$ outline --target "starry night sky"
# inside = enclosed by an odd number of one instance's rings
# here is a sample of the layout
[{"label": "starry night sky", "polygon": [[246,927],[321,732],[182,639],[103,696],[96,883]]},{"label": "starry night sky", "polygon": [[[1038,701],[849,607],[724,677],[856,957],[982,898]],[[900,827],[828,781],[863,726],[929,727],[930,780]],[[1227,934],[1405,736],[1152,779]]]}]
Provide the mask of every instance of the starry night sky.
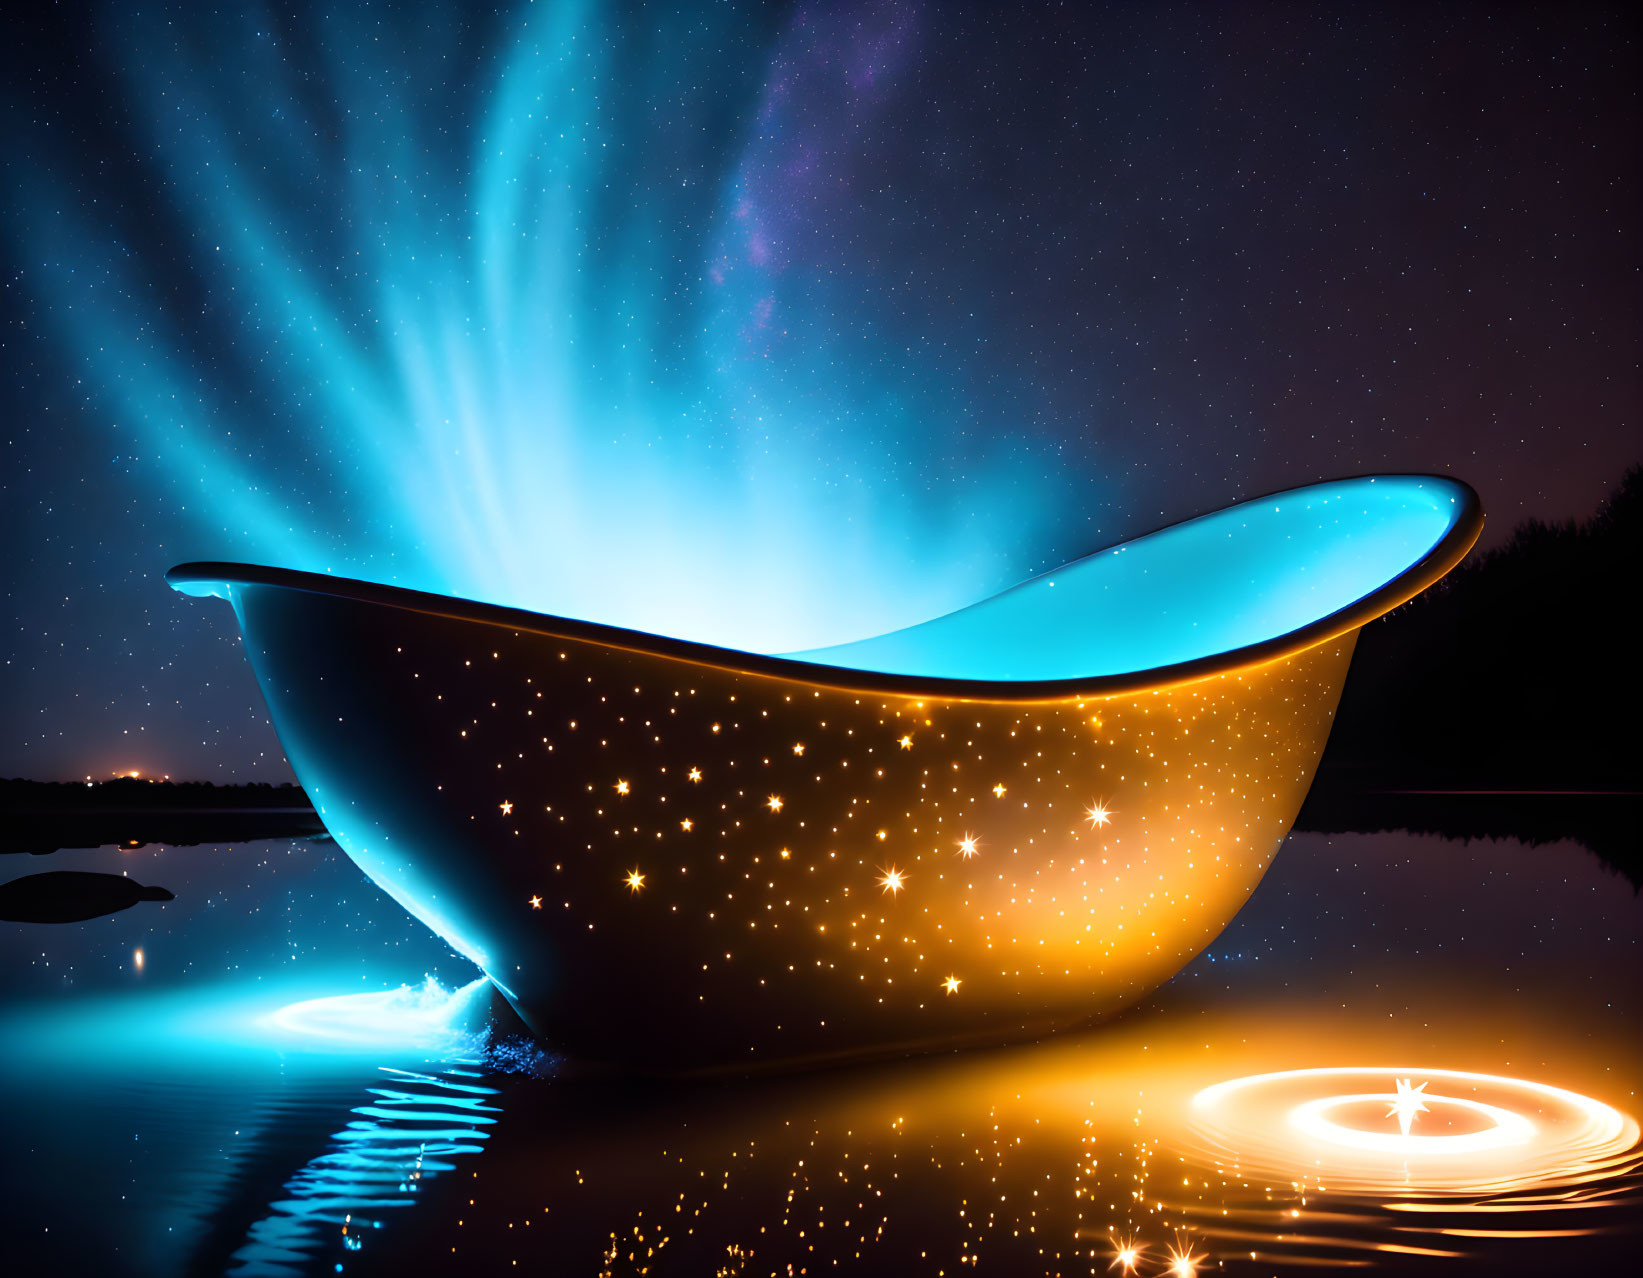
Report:
[{"label": "starry night sky", "polygon": [[205,13],[192,6],[61,7],[10,22],[5,51],[2,525],[7,634],[0,683],[0,776],[67,778],[129,770],[220,780],[290,778],[226,608],[174,595],[160,575],[187,558],[241,559],[355,575],[772,650],[843,640],[932,615],[1105,544],[1274,488],[1374,470],[1442,471],[1479,488],[1497,542],[1521,519],[1588,516],[1642,453],[1638,31],[1620,9],[1552,4],[1510,9],[982,5],[620,6],[558,3],[474,15],[432,5]]}]

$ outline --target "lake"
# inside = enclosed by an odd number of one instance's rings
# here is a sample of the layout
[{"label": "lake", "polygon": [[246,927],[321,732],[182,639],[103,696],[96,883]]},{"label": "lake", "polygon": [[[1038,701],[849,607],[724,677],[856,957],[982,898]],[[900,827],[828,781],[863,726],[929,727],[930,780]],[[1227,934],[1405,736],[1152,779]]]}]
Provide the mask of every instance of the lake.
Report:
[{"label": "lake", "polygon": [[310,1274],[390,1272],[1064,1274],[1317,1271],[1526,1272],[1614,1264],[1636,1252],[1643,1215],[1636,1115],[1643,1113],[1643,901],[1583,846],[1386,833],[1292,835],[1247,906],[1208,950],[1140,1007],[1106,1024],[1034,1043],[794,1076],[710,1083],[591,1077],[532,1043],[463,960],[372,885],[331,843],[311,840],[76,850],[0,859],[0,879],[58,869],[123,874],[175,894],[79,924],[0,923],[0,1026],[7,1272]]}]

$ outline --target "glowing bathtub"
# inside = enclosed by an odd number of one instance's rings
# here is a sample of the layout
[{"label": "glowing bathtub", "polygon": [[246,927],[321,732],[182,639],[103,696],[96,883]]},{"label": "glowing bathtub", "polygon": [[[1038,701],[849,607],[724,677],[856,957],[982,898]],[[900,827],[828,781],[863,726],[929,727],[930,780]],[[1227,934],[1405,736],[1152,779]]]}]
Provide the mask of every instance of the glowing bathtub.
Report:
[{"label": "glowing bathtub", "polygon": [[1327,737],[1358,628],[1434,582],[1465,555],[1483,525],[1475,492],[1447,478],[1384,476],[1313,485],[1233,507],[1087,557],[954,614],[873,640],[783,658],[325,576],[230,564],[184,564],[167,575],[180,591],[230,599],[286,753],[336,841],[378,885],[480,966],[545,1041],[583,1059],[668,1071],[857,1056],[1044,1033],[1123,1007],[1166,979],[1218,935],[1257,884],[1299,810]]}]

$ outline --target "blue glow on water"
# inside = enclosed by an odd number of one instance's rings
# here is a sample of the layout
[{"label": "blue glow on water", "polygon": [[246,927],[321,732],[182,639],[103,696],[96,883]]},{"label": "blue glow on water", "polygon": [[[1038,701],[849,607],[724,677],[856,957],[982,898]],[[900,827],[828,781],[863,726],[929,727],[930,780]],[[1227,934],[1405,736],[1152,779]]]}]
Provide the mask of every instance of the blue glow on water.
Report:
[{"label": "blue glow on water", "polygon": [[[422,983],[340,994],[316,992],[314,976],[298,982],[263,979],[133,996],[128,994],[79,1000],[69,1004],[35,1003],[10,1013],[2,1027],[15,1037],[14,1061],[55,1068],[95,1068],[109,1060],[156,1063],[183,1073],[268,1061],[302,1062],[318,1070],[345,1066],[348,1058],[406,1063],[443,1055],[484,1052],[490,1044],[486,977],[448,991],[430,976]],[[358,980],[358,973],[341,968],[321,974],[319,988],[334,990]]]},{"label": "blue glow on water", "polygon": [[904,674],[999,680],[1054,680],[1142,671],[1230,651],[1289,633],[1365,597],[1422,559],[1453,528],[1465,506],[1461,486],[1439,479],[1383,477],[1319,485],[1223,510],[1078,561],[954,614],[877,638],[795,655],[832,665]]},{"label": "blue glow on water", "polygon": [[245,1277],[306,1274],[339,1244],[344,1254],[360,1251],[388,1213],[415,1206],[424,1182],[455,1169],[459,1158],[480,1153],[501,1112],[496,1089],[485,1084],[481,1061],[457,1058],[418,1071],[382,1067],[382,1085],[367,1089],[368,1101],[353,1108],[346,1126],[332,1135],[329,1147],[311,1160],[281,1187],[284,1195],[270,1204],[268,1214],[251,1225],[227,1272]]},{"label": "blue glow on water", "polygon": [[[485,977],[449,991],[431,976],[418,985],[308,997],[316,978],[280,979],[270,971],[234,982],[7,1007],[0,1016],[0,1035],[8,1045],[0,1082],[53,1098],[76,1122],[100,1128],[89,1134],[48,1113],[40,1119],[81,1149],[111,1141],[97,1107],[124,1104],[120,1125],[149,1154],[168,1149],[184,1187],[144,1187],[149,1201],[141,1219],[162,1210],[169,1224],[148,1242],[147,1272],[178,1272],[175,1249],[189,1247],[247,1157],[272,1140],[268,1128],[310,1111],[336,1114],[328,1140],[287,1179],[233,1252],[226,1271],[247,1276],[313,1273],[316,1263],[359,1250],[393,1215],[416,1204],[423,1184],[481,1151],[500,1116],[499,1076],[551,1073],[552,1060],[532,1043],[499,1035],[490,1018]],[[351,983],[349,971],[317,977],[334,988]],[[105,1161],[83,1177],[108,1174]],[[170,1170],[148,1163],[150,1176]]]},{"label": "blue glow on water", "polygon": [[267,1023],[286,1037],[286,1045],[321,1050],[376,1052],[409,1048],[445,1055],[482,1048],[489,979],[482,976],[454,991],[447,991],[430,975],[421,986],[402,986],[387,990],[331,995],[287,1004],[268,1016]]},{"label": "blue glow on water", "polygon": [[800,15],[788,28],[750,34],[747,14],[619,15],[599,3],[566,1],[519,8],[495,28],[457,7],[321,14],[292,32],[256,8],[173,16],[121,5],[105,11],[95,47],[123,79],[130,145],[155,174],[141,235],[85,191],[66,154],[62,173],[21,172],[13,222],[34,292],[75,382],[105,416],[169,559],[239,559],[330,572],[766,651],[847,640],[924,619],[984,596],[1026,572],[1056,529],[1084,527],[1099,486],[1009,424],[1008,405],[1035,405],[1029,371],[979,370],[965,353],[917,351],[876,336],[904,283],[882,270],[842,283],[826,250],[849,208],[848,168],[882,122],[919,39],[918,12],[902,4]]}]

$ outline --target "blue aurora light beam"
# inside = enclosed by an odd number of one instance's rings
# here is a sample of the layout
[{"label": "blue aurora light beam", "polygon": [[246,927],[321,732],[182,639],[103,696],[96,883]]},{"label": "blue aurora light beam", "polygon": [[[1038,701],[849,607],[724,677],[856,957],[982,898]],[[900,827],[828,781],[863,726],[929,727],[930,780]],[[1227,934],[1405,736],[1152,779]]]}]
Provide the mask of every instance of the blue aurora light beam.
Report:
[{"label": "blue aurora light beam", "polygon": [[39,173],[14,225],[68,367],[140,462],[135,495],[162,525],[168,558],[237,558],[367,578],[771,652],[858,638],[960,606],[1024,574],[1067,504],[1059,460],[978,424],[980,398],[1009,400],[995,377],[898,346],[881,324],[897,308],[894,264],[838,272],[839,241],[860,214],[854,162],[892,124],[898,77],[919,43],[920,13],[895,4],[804,15],[764,33],[743,17],[616,15],[595,4],[527,6],[496,31],[477,32],[460,10],[325,14],[282,28],[270,13],[165,18],[110,9],[99,45],[120,76],[134,143],[158,173],[159,206],[133,213],[130,194],[110,212],[72,172]]}]

